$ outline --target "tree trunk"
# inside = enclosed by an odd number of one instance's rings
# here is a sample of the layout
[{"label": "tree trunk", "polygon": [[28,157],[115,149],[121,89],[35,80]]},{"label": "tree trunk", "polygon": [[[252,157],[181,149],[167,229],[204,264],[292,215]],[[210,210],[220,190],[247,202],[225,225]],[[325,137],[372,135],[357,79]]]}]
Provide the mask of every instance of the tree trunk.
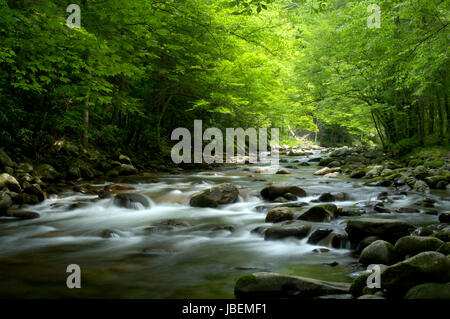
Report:
[{"label": "tree trunk", "polygon": [[418,134],[419,142],[419,143],[422,147],[424,144],[424,133],[425,135],[424,126],[424,106],[423,97],[419,97],[418,101],[418,105],[419,125],[419,132],[418,130],[419,136]]},{"label": "tree trunk", "polygon": [[89,99],[87,96],[85,100],[85,105],[83,111],[83,139],[82,143],[84,148],[88,148],[88,144],[89,142],[88,138],[89,122],[89,111],[88,109]]}]

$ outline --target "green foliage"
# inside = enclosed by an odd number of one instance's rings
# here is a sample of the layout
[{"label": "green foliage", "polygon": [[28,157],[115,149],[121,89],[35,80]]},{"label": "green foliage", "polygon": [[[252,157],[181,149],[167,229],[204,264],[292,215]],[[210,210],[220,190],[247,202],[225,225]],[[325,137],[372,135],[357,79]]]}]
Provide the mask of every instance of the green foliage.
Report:
[{"label": "green foliage", "polygon": [[0,143],[10,148],[20,148],[36,156],[43,152],[57,139],[67,138],[84,141],[86,136],[93,145],[107,149],[125,148],[132,151],[169,153],[171,131],[178,127],[192,128],[194,119],[202,119],[205,127],[280,127],[285,140],[294,132],[310,138],[317,135],[318,141],[325,145],[374,142],[377,134],[384,146],[399,154],[425,143],[446,144],[448,139],[448,35],[448,2],[382,0],[378,2],[382,11],[381,29],[367,29],[367,6],[374,1],[306,0],[287,2],[268,0],[220,0],[150,1],[88,0],[81,3],[81,29],[66,27],[66,2],[61,0],[21,1],[0,1]]}]

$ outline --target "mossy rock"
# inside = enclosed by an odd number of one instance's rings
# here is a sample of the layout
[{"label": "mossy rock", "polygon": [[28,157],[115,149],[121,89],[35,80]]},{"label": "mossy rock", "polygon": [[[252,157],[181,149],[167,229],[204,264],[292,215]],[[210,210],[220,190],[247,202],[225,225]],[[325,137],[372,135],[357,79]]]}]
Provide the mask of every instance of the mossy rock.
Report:
[{"label": "mossy rock", "polygon": [[418,159],[413,159],[409,161],[408,164],[409,167],[415,167],[423,164],[422,160]]},{"label": "mossy rock", "polygon": [[244,287],[257,283],[256,277],[252,274],[246,274],[248,275],[241,276],[237,281],[235,286],[235,290],[240,290]]},{"label": "mossy rock", "polygon": [[433,160],[428,160],[424,162],[424,166],[428,168],[431,168],[436,169],[442,167],[444,165],[444,161],[439,159],[435,159]]},{"label": "mossy rock", "polygon": [[404,256],[413,256],[426,251],[436,251],[443,243],[441,240],[435,237],[419,236],[406,236],[401,238],[396,242],[395,249],[397,252]]},{"label": "mossy rock", "polygon": [[443,243],[436,251],[445,255],[450,255],[450,242],[445,242],[447,243]]},{"label": "mossy rock", "polygon": [[363,295],[363,290],[366,286],[367,288],[367,279],[370,275],[370,273],[365,273],[353,279],[353,280],[350,287],[350,293],[354,298],[358,298],[359,296]]},{"label": "mossy rock", "polygon": [[413,287],[405,294],[404,299],[450,299],[450,283],[427,283],[419,285]]},{"label": "mossy rock", "polygon": [[450,229],[448,228],[441,230],[433,234],[432,236],[437,238],[443,241],[444,242],[450,242]]}]

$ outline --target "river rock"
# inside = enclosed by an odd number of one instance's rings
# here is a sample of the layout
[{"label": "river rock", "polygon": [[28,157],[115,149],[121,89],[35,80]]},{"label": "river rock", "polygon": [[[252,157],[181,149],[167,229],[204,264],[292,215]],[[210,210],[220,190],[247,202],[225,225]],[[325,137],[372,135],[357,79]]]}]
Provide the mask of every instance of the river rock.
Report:
[{"label": "river rock", "polygon": [[369,236],[360,241],[356,249],[358,253],[360,253],[367,247],[374,242],[378,240],[380,240],[380,238],[376,236]]},{"label": "river rock", "polygon": [[291,174],[291,172],[289,170],[285,169],[281,169],[277,171],[276,174],[282,174],[280,175],[287,174]]},{"label": "river rock", "polygon": [[241,276],[236,283],[234,293],[237,298],[278,298],[282,297],[305,298],[309,298],[331,294],[347,294],[349,291],[350,284],[324,281],[308,278],[295,276],[291,276],[275,273],[261,272]]},{"label": "river rock", "polygon": [[279,197],[284,197],[286,193],[290,193],[298,197],[304,197],[306,196],[306,192],[302,189],[296,186],[286,185],[272,185],[262,189],[260,193],[263,199],[272,201]]},{"label": "river rock", "polygon": [[395,246],[395,250],[399,253],[404,256],[413,256],[426,251],[436,251],[444,242],[439,239],[434,237],[420,236],[406,236],[401,238],[396,242]]},{"label": "river rock", "polygon": [[428,177],[429,173],[428,169],[423,166],[417,166],[412,172],[413,176],[417,179],[421,180],[422,179],[426,179],[424,178]]},{"label": "river rock", "polygon": [[331,234],[331,247],[338,249],[346,249],[350,248],[350,241],[348,240],[348,236],[345,234]]},{"label": "river rock", "polygon": [[317,222],[324,222],[329,221],[335,219],[335,213],[336,213],[338,209],[336,205],[332,204],[324,204],[320,205],[314,206],[299,216],[298,219],[301,220]]},{"label": "river rock", "polygon": [[336,150],[331,153],[330,152],[330,157],[342,157],[350,154],[351,152],[351,150],[346,146],[343,147]]},{"label": "river rock", "polygon": [[114,197],[113,201],[116,206],[124,208],[133,209],[139,209],[138,203],[147,208],[151,206],[150,200],[145,196],[140,194],[119,194]]},{"label": "river rock", "polygon": [[450,278],[450,259],[438,252],[423,252],[403,261],[390,266],[386,268],[381,277],[381,287],[387,290],[388,295],[397,296],[401,297],[412,287],[419,284],[431,282],[446,283]]},{"label": "river rock", "polygon": [[294,212],[288,207],[276,207],[269,210],[269,211],[266,216],[265,222],[279,223],[280,222],[293,219]]},{"label": "river rock", "polygon": [[449,226],[445,228],[441,230],[440,230],[432,235],[432,236],[440,239],[445,242],[450,242],[450,226]]},{"label": "river rock", "polygon": [[214,186],[208,190],[201,193],[193,196],[190,200],[190,206],[197,207],[210,207],[214,208],[220,205],[232,203],[236,202],[238,198],[239,192],[236,186],[228,183],[225,183]]},{"label": "river rock", "polygon": [[40,201],[44,201],[46,198],[47,197],[45,193],[41,188],[39,184],[31,184],[27,182],[24,182],[23,185],[25,194],[26,193],[32,195],[36,195],[39,200]]},{"label": "river rock", "polygon": [[413,190],[414,191],[426,193],[430,193],[430,189],[426,182],[425,182],[421,180],[416,180],[412,188]]},{"label": "river rock", "polygon": [[375,166],[369,167],[368,173],[367,171],[365,178],[371,178],[376,177],[380,175],[384,168],[385,167],[381,165],[377,165]]},{"label": "river rock", "polygon": [[405,294],[404,299],[434,299],[432,300],[441,299],[450,299],[450,283],[424,283],[426,284],[421,284],[413,287]]},{"label": "river rock", "polygon": [[332,169],[328,167],[324,167],[324,168],[318,170],[313,173],[313,175],[325,175],[331,173],[332,173]]},{"label": "river rock", "polygon": [[[445,189],[445,187],[448,183],[448,179],[447,176],[443,175],[433,175],[435,176],[430,176],[425,178],[425,181],[431,189],[441,189],[443,185],[444,186],[443,189]],[[438,186],[439,183],[439,188]]]},{"label": "river rock", "polygon": [[60,175],[55,169],[54,167],[49,164],[41,164],[36,168],[36,172],[37,174],[42,180],[47,181],[54,181],[58,179]]},{"label": "river rock", "polygon": [[328,173],[324,175],[324,177],[329,178],[337,178],[341,175],[340,174],[339,172],[330,172],[332,173]]},{"label": "river rock", "polygon": [[442,223],[450,223],[450,211],[448,211],[441,213],[439,216],[439,221]]},{"label": "river rock", "polygon": [[398,261],[398,256],[394,249],[394,247],[389,243],[385,241],[381,240],[376,240],[362,250],[359,260],[359,262],[365,265],[375,264],[379,264],[390,265]]},{"label": "river rock", "polygon": [[332,202],[336,200],[334,196],[330,193],[324,193],[323,194],[322,193],[318,199],[320,202]]},{"label": "river rock", "polygon": [[335,160],[336,159],[330,158],[321,158],[319,161],[319,166],[325,166],[323,167],[329,166],[327,165]]},{"label": "river rock", "polygon": [[358,179],[362,178],[366,176],[366,171],[363,169],[359,169],[354,171],[350,174],[350,178]]},{"label": "river rock", "polygon": [[5,187],[14,192],[21,192],[21,187],[19,183],[16,179],[16,178],[7,173],[4,173],[0,175],[0,189],[4,188]]},{"label": "river rock", "polygon": [[340,162],[335,160],[335,161],[330,162],[327,166],[331,168],[333,168],[340,167],[341,165],[341,163]]},{"label": "river rock", "polygon": [[382,239],[392,243],[404,236],[409,235],[410,231],[413,227],[409,224],[405,222],[396,220],[389,219],[369,218],[362,218],[358,219],[350,220],[347,222],[346,231],[349,236],[350,242],[357,243],[363,239],[370,236],[377,236]]},{"label": "river rock", "polygon": [[307,243],[314,245],[317,244],[324,239],[330,234],[331,234],[333,230],[332,229],[328,229],[321,228],[317,229],[309,236]]},{"label": "river rock", "polygon": [[310,231],[311,230],[311,226],[307,225],[303,225],[299,226],[279,226],[271,227],[266,230],[264,234],[265,236],[265,240],[280,239],[286,238],[289,237],[294,237],[298,239],[302,239],[306,237]]},{"label": "river rock", "polygon": [[447,243],[443,243],[436,251],[443,254],[448,256],[449,254],[450,256],[450,242],[445,242]]}]

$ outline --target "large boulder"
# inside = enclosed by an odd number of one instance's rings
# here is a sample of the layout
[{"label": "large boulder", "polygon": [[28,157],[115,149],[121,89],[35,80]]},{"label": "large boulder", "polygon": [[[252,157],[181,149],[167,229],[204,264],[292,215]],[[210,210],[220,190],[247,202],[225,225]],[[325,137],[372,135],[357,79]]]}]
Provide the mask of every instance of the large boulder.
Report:
[{"label": "large boulder", "polygon": [[265,272],[258,272],[240,277],[236,283],[234,293],[237,298],[278,298],[282,297],[303,298],[310,298],[323,295],[336,294],[348,294],[349,290],[350,284],[324,281],[309,278]]},{"label": "large boulder", "polygon": [[262,189],[260,193],[263,199],[273,201],[279,197],[283,197],[288,193],[292,194],[299,197],[304,197],[306,196],[306,192],[302,189],[296,186],[288,185],[272,185]]},{"label": "large boulder", "polygon": [[379,264],[390,265],[398,261],[398,256],[393,247],[392,244],[382,240],[376,240],[365,248],[362,251],[360,255],[359,262],[365,265],[375,264]]},{"label": "large boulder", "polygon": [[369,218],[361,218],[359,219],[349,220],[346,227],[346,231],[349,237],[349,240],[354,243],[357,243],[363,239],[370,236],[376,236],[382,239],[392,243],[396,242],[401,237],[409,235],[410,231],[413,227],[409,224],[405,222],[396,220],[389,219]]},{"label": "large boulder", "polygon": [[302,239],[306,237],[309,233],[311,229],[311,225],[303,225],[299,226],[279,226],[271,227],[266,230],[264,234],[265,236],[265,240],[281,239],[289,237],[293,237],[298,239]]},{"label": "large boulder", "polygon": [[301,220],[316,222],[326,222],[335,219],[335,213],[336,213],[338,209],[336,205],[332,204],[324,204],[320,205],[314,206],[299,216],[298,219]]},{"label": "large boulder", "polygon": [[293,219],[294,211],[293,211],[288,207],[276,207],[269,210],[266,216],[265,222],[279,223],[280,222]]},{"label": "large boulder", "polygon": [[381,287],[387,290],[388,295],[401,297],[412,287],[421,283],[436,282],[444,283],[449,281],[450,277],[450,259],[438,252],[423,252],[403,261],[390,266],[386,268],[381,277]]},{"label": "large boulder", "polygon": [[350,148],[349,148],[346,146],[343,147],[338,149],[337,149],[330,154],[330,157],[342,157],[350,154],[351,152]]},{"label": "large boulder", "polygon": [[124,208],[133,209],[139,209],[141,204],[145,209],[151,206],[151,203],[149,199],[145,196],[141,194],[119,194],[114,197],[113,201],[116,206]]},{"label": "large boulder", "polygon": [[5,187],[14,192],[21,192],[21,187],[19,183],[16,179],[16,178],[7,173],[4,173],[0,175],[0,189],[2,189]]},{"label": "large boulder", "polygon": [[404,299],[450,299],[450,283],[424,283],[426,284],[421,284],[413,287],[405,294]]},{"label": "large boulder", "polygon": [[236,202],[238,198],[239,192],[236,186],[229,183],[223,183],[215,186],[201,193],[194,196],[190,199],[190,206],[197,207],[210,207],[214,208],[220,205],[232,203]]},{"label": "large boulder", "polygon": [[52,181],[57,180],[60,176],[60,174],[56,171],[54,167],[49,164],[41,164],[36,168],[36,172],[37,174],[42,180],[47,181]]},{"label": "large boulder", "polygon": [[439,239],[434,237],[420,236],[406,236],[401,238],[396,242],[395,246],[395,250],[399,253],[404,256],[411,256],[416,255],[422,252],[429,251],[436,251],[443,243],[443,241]]}]

